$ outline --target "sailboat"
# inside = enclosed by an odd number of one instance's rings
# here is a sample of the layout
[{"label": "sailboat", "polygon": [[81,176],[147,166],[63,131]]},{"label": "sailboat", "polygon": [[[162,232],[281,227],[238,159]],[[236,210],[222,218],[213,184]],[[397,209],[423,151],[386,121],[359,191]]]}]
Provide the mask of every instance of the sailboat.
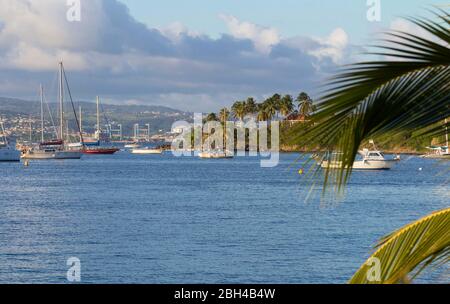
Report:
[{"label": "sailboat", "polygon": [[435,146],[427,147],[431,152],[431,153],[424,155],[420,156],[423,158],[434,159],[450,159],[449,140],[448,134],[447,119],[444,120],[445,124],[446,136],[445,134],[446,142],[446,146]]},{"label": "sailboat", "polygon": [[[41,142],[38,146],[27,149],[22,156],[23,159],[32,160],[47,160],[56,159],[60,160],[65,159],[79,159],[83,156],[80,150],[69,147],[64,140],[65,133],[64,128],[65,115],[64,110],[64,79],[67,85],[68,85],[64,69],[63,62],[59,62],[59,106],[60,130],[57,139],[45,142],[44,139],[44,130],[43,97],[44,95],[42,85],[40,90],[41,102]],[[82,138],[81,132],[80,135]]]},{"label": "sailboat", "polygon": [[11,147],[7,139],[4,127],[3,122],[0,121],[0,126],[2,133],[2,139],[0,142],[0,162],[19,162],[20,160],[20,152],[15,149]]},{"label": "sailboat", "polygon": [[97,97],[96,103],[97,107],[97,129],[95,135],[96,142],[95,140],[93,144],[86,145],[86,144],[83,145],[84,147],[82,151],[84,154],[99,155],[110,155],[114,154],[120,150],[120,149],[113,147],[102,147],[101,144],[101,137],[102,131],[100,125],[100,100],[98,96]]}]

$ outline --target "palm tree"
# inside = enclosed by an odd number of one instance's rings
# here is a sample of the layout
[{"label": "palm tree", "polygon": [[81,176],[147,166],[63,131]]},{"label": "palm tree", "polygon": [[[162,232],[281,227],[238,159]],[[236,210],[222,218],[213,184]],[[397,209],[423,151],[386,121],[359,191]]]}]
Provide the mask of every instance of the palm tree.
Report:
[{"label": "palm tree", "polygon": [[230,115],[230,110],[229,112],[228,108],[224,108],[220,110],[219,114],[219,118],[222,123],[225,123],[228,119]]},{"label": "palm tree", "polygon": [[309,117],[315,110],[315,108],[312,100],[308,94],[304,92],[300,93],[296,100],[299,104],[299,113],[305,117]]},{"label": "palm tree", "polygon": [[281,102],[282,98],[280,94],[276,93],[270,98],[273,102],[274,106],[276,110],[276,114],[275,114],[278,118],[281,108]]},{"label": "palm tree", "polygon": [[266,111],[265,104],[263,103],[259,104],[258,105],[257,120],[261,122],[262,121],[266,121],[268,120],[268,116]]},{"label": "palm tree", "polygon": [[245,103],[246,113],[246,115],[252,115],[256,114],[258,110],[256,101],[255,100],[253,97],[249,97]]},{"label": "palm tree", "polygon": [[[368,61],[343,68],[342,72],[331,80],[315,114],[311,118],[314,123],[308,130],[298,134],[296,140],[313,148],[322,147],[321,157],[325,158],[334,151],[339,151],[338,161],[341,165],[340,169],[312,170],[312,179],[317,178],[324,179],[324,192],[332,182],[337,192],[341,191],[351,175],[353,162],[362,143],[378,136],[392,136],[412,131],[415,138],[426,135],[436,137],[443,135],[444,130],[434,126],[450,115],[449,99],[450,95],[450,14],[441,10],[436,15],[437,20],[414,18],[408,19],[426,32],[430,38],[420,37],[411,33],[394,31],[387,34],[389,38],[373,54],[385,58],[384,60]],[[450,210],[447,209],[424,218],[403,228],[382,240],[373,256],[379,258],[383,265],[379,283],[407,282],[418,274],[427,266],[450,261]],[[355,283],[367,283],[367,267],[363,266],[350,282]],[[300,100],[306,100],[305,96],[301,96]]]},{"label": "palm tree", "polygon": [[209,114],[208,114],[205,120],[207,121],[205,122],[219,121],[219,119],[216,114],[217,113],[211,113]]},{"label": "palm tree", "polygon": [[284,95],[286,96],[282,97],[280,104],[280,111],[281,115],[285,116],[285,117],[292,113],[294,109],[294,104],[293,99],[291,95]]},{"label": "palm tree", "polygon": [[235,118],[241,120],[239,121],[243,121],[246,115],[246,109],[245,102],[239,101],[238,101],[234,103],[232,107],[232,111]]},{"label": "palm tree", "polygon": [[277,106],[274,99],[272,98],[268,98],[263,104],[264,110],[267,116],[266,115],[266,119],[271,120],[272,120],[277,113]]}]

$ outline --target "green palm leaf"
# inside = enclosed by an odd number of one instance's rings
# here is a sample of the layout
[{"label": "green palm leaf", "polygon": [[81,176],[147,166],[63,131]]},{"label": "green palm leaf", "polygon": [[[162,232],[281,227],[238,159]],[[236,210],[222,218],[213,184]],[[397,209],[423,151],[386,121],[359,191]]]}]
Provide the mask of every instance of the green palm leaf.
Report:
[{"label": "green palm leaf", "polygon": [[[412,132],[418,136],[441,136],[444,132],[444,128],[436,128],[436,124],[450,116],[450,47],[449,14],[440,13],[438,22],[425,19],[409,19],[429,34],[430,39],[403,32],[390,32],[384,44],[378,47],[380,51],[372,52],[376,56],[388,56],[389,60],[364,62],[344,67],[342,72],[331,80],[318,104],[317,111],[312,117],[313,126],[306,132],[300,127],[293,140],[298,144],[322,151],[320,158],[342,163],[340,170],[327,169],[324,173],[318,168],[312,171],[315,177],[319,177],[325,180],[324,190],[328,184],[334,184],[337,190],[342,190],[352,172],[352,165],[362,144],[370,139],[382,136]],[[341,152],[333,160],[330,152]]]},{"label": "green palm leaf", "polygon": [[[450,208],[432,214],[404,227],[383,239],[377,247],[376,251],[369,259],[359,270],[350,281],[351,284],[391,284],[408,282],[418,276],[424,268],[433,264],[439,265],[449,261],[450,249]],[[375,259],[379,260],[379,267],[376,266]]]}]

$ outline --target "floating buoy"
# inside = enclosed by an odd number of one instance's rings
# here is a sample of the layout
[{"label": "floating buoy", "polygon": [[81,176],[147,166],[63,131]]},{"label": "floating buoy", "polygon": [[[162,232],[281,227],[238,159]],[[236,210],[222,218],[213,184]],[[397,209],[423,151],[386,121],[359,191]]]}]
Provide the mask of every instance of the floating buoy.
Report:
[{"label": "floating buoy", "polygon": [[419,168],[419,171],[423,171],[423,168]]},{"label": "floating buoy", "polygon": [[299,175],[303,175],[304,173],[304,171],[305,170],[301,169],[298,171]]}]

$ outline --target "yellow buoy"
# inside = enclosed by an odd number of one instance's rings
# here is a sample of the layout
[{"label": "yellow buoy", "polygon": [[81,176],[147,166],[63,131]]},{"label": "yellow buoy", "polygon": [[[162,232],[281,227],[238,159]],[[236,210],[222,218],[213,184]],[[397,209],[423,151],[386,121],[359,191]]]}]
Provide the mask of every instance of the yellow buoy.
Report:
[{"label": "yellow buoy", "polygon": [[305,170],[301,169],[298,171],[299,175],[303,175],[304,173],[304,171]]}]

